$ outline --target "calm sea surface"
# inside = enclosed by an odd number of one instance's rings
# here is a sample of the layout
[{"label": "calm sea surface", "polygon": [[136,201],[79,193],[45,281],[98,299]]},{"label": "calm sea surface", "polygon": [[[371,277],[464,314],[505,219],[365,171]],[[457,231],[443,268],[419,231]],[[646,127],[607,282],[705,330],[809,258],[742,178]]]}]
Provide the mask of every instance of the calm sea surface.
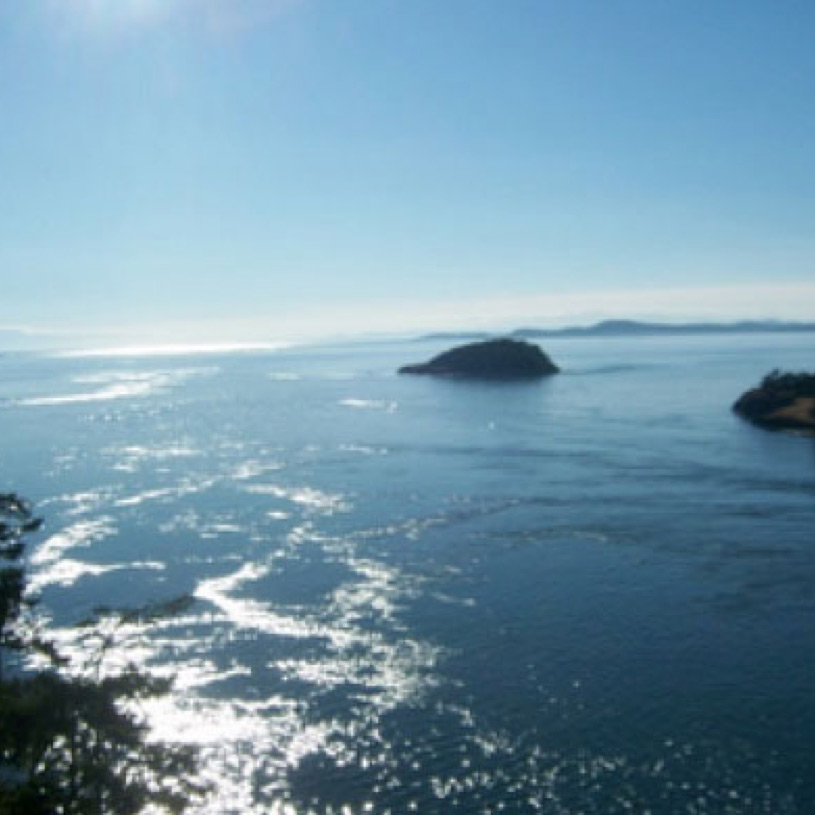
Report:
[{"label": "calm sea surface", "polygon": [[535,384],[481,384],[395,376],[394,369],[442,349],[430,343],[180,356],[62,357],[11,354],[0,357],[0,487],[30,496],[47,525],[30,549],[30,575],[53,635],[80,663],[90,650],[70,627],[99,605],[138,606],[191,593],[196,601],[182,616],[117,630],[107,668],[132,662],[176,678],[174,694],[143,709],[158,737],[200,746],[202,776],[215,782],[213,794],[195,812],[305,815],[410,813],[813,813],[815,798],[815,440],[758,430],[730,414],[731,402],[772,368],[813,369],[815,335],[637,340],[558,340],[544,345],[565,372]]}]

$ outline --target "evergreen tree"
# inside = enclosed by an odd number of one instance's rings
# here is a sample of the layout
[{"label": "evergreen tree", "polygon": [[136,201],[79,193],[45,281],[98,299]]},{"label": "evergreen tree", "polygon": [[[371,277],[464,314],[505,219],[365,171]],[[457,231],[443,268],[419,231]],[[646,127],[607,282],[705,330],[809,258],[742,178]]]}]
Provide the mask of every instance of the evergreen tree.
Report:
[{"label": "evergreen tree", "polygon": [[[0,707],[0,815],[137,815],[148,803],[175,814],[184,810],[191,797],[205,791],[193,781],[196,757],[190,749],[147,743],[145,728],[126,704],[169,691],[170,684],[133,669],[104,679],[66,678],[56,670],[62,660],[50,644],[39,639],[23,623],[27,606],[24,565],[25,536],[41,526],[26,502],[13,494],[0,494]],[[53,669],[34,672],[17,670],[12,677],[4,660],[9,654],[26,655],[38,650],[51,656]],[[184,608],[184,603],[176,601],[152,611],[152,617]],[[119,614],[120,619],[151,619],[149,610]]]},{"label": "evergreen tree", "polygon": [[21,563],[25,548],[24,538],[26,534],[37,530],[41,524],[41,520],[33,517],[29,504],[15,494],[0,494],[0,681],[3,677],[4,667],[4,654],[11,650],[20,650],[25,643],[18,630],[18,623],[25,604],[25,573]]}]

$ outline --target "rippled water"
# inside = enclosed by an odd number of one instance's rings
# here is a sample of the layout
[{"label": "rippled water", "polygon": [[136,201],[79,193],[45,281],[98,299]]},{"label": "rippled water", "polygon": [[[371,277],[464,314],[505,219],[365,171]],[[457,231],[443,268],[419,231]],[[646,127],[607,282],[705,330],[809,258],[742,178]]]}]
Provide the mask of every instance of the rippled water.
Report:
[{"label": "rippled water", "polygon": [[[131,662],[177,678],[173,695],[144,709],[157,737],[200,745],[203,775],[215,788],[198,813],[666,813],[810,813],[815,794],[815,653],[815,446],[812,439],[763,432],[743,423],[728,411],[735,397],[773,367],[812,368],[815,337],[750,337],[560,342],[546,345],[565,373],[536,384],[481,384],[394,376],[397,365],[423,359],[438,348],[425,344],[152,356],[0,356],[0,487],[28,494],[48,523],[29,556],[31,578],[54,636],[81,661],[95,637],[113,636],[109,670]],[[142,605],[188,593],[196,600],[181,616],[78,635],[69,627],[99,605]]]}]

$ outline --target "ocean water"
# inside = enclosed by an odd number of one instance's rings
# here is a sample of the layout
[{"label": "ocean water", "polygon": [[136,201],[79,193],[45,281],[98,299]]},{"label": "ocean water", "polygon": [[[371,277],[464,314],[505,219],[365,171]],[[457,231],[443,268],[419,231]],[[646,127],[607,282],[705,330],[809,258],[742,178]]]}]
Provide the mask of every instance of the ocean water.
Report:
[{"label": "ocean water", "polygon": [[[397,365],[428,358],[440,345],[411,343],[185,355],[69,356],[7,354],[0,358],[0,488],[28,495],[47,522],[29,551],[29,570],[50,635],[82,666],[94,651],[95,637],[109,637],[105,671],[130,663],[175,678],[174,693],[141,709],[156,738],[197,745],[211,792],[194,813],[277,813],[291,815],[434,813],[813,813],[815,787],[815,440],[755,429],[730,413],[733,400],[772,368],[813,369],[815,336],[752,336],[559,341],[544,344],[565,372],[540,382],[492,384],[395,376]],[[98,605],[140,606],[187,594],[195,601],[181,616],[78,634],[72,627]]]}]

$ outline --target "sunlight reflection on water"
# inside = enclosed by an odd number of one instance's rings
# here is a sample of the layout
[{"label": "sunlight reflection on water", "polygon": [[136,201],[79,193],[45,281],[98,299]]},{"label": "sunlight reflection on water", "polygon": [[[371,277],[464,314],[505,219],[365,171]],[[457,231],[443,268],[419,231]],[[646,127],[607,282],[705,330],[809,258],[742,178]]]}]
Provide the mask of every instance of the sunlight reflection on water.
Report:
[{"label": "sunlight reflection on water", "polygon": [[[662,382],[657,365],[595,371],[609,393],[558,395],[589,380],[577,375],[547,388],[500,391],[344,373],[356,368],[320,360],[302,374],[268,373],[268,360],[190,367],[110,371],[111,361],[17,394],[21,415],[46,415],[56,428],[42,466],[46,532],[30,556],[32,589],[43,593],[49,630],[82,671],[118,672],[130,664],[176,681],[170,696],[138,705],[155,738],[200,746],[201,776],[214,782],[213,793],[190,810],[195,815],[451,812],[615,815],[626,812],[801,815],[799,790],[808,776],[796,769],[766,780],[787,758],[762,739],[762,718],[793,710],[773,738],[784,740],[806,713],[802,648],[774,651],[791,630],[804,642],[812,573],[809,552],[813,492],[809,470],[789,475],[785,440],[756,440],[718,418],[714,433],[662,415],[613,391],[621,377],[657,377],[652,390],[675,410],[674,370]],[[98,603],[148,603],[185,593],[193,604],[174,618],[67,628]],[[754,462],[758,444],[772,448],[772,463],[757,477]],[[726,615],[710,598],[747,597]],[[630,410],[651,410],[642,422]]]},{"label": "sunlight reflection on water", "polygon": [[87,384],[103,386],[95,390],[72,393],[25,398],[16,400],[17,405],[27,407],[56,406],[94,402],[101,402],[147,396],[177,385],[194,376],[211,375],[218,372],[218,368],[208,367],[150,371],[126,372],[115,371],[74,377],[73,382],[80,385]]}]

